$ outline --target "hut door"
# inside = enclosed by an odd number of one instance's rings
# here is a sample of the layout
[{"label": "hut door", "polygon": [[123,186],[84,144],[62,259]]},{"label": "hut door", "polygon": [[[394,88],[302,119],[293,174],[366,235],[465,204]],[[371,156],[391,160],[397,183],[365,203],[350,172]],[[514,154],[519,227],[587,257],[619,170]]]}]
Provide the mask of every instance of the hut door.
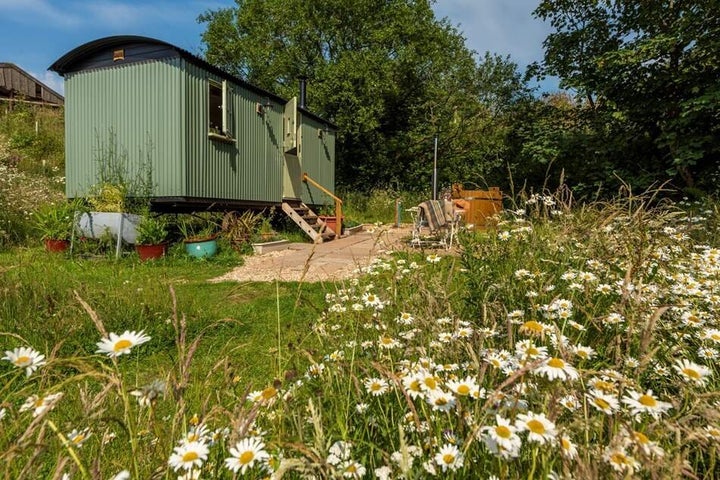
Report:
[{"label": "hut door", "polygon": [[301,158],[298,146],[298,134],[299,126],[297,120],[298,115],[297,108],[297,98],[295,97],[285,104],[283,116],[283,139],[284,161],[283,198],[301,198],[302,173]]}]

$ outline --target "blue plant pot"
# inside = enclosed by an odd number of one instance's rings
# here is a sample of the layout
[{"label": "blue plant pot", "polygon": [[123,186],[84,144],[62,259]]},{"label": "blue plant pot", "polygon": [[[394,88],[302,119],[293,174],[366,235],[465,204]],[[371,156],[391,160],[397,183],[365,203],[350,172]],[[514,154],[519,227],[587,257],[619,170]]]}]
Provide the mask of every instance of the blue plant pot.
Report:
[{"label": "blue plant pot", "polygon": [[214,256],[217,251],[217,243],[216,239],[207,239],[209,240],[193,241],[185,241],[185,250],[188,255],[197,258],[208,258]]}]

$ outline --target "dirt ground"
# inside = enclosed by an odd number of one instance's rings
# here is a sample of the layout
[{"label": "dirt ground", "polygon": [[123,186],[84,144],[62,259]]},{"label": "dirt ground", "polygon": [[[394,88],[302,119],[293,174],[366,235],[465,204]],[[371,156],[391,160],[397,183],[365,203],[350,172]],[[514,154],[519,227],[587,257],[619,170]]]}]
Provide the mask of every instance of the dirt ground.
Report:
[{"label": "dirt ground", "polygon": [[367,227],[361,232],[325,243],[315,245],[303,243],[292,243],[288,249],[245,257],[245,263],[222,276],[211,280],[216,282],[225,281],[247,282],[252,281],[306,281],[311,282],[344,280],[356,276],[360,268],[368,265],[376,258],[386,255],[391,251],[407,249],[407,243],[411,236],[411,226],[397,226]]}]

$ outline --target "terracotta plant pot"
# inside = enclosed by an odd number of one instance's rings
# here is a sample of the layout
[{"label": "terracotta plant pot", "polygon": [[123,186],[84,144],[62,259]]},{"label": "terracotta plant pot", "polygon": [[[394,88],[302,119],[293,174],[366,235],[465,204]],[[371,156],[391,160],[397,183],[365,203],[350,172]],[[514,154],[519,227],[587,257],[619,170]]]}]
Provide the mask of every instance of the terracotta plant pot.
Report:
[{"label": "terracotta plant pot", "polygon": [[167,244],[163,244],[145,245],[135,245],[135,248],[138,254],[141,261],[145,261],[160,258],[166,255],[167,249]]},{"label": "terracotta plant pot", "polygon": [[49,239],[44,239],[44,244],[47,252],[64,252],[69,249],[70,244],[70,240]]}]

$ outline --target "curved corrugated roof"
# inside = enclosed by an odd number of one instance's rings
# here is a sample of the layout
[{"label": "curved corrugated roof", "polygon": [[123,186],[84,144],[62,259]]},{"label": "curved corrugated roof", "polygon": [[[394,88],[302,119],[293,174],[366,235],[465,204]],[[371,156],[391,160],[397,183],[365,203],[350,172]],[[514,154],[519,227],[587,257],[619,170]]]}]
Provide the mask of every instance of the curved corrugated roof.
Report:
[{"label": "curved corrugated roof", "polygon": [[[132,35],[118,35],[105,37],[88,42],[73,49],[54,62],[49,68],[62,76],[66,73],[73,71],[73,65],[100,51],[132,43],[141,43],[162,46],[170,48],[177,52],[185,60],[228,80],[240,85],[261,95],[273,98],[277,101],[285,103],[286,99],[247,82],[235,76],[230,74],[188,51],[167,42],[149,37]],[[337,128],[334,124],[303,108],[303,112],[322,122],[328,123],[330,127]]]}]

